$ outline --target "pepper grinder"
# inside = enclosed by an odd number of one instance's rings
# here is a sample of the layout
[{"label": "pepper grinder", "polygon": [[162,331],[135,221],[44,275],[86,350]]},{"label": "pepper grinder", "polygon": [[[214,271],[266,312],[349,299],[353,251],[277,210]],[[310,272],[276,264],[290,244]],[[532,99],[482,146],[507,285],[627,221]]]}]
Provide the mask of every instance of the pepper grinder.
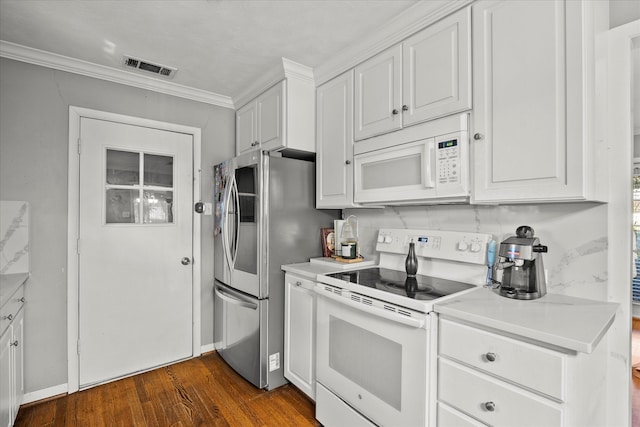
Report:
[{"label": "pepper grinder", "polygon": [[418,262],[417,257],[415,251],[415,244],[412,239],[409,244],[409,251],[407,257],[405,261],[405,270],[408,277],[415,277],[418,269]]}]

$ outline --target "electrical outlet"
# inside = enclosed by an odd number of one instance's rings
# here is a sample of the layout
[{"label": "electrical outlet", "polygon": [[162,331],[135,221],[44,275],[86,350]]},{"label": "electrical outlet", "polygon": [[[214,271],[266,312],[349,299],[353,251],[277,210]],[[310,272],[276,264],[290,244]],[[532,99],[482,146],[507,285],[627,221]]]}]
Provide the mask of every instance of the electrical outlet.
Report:
[{"label": "electrical outlet", "polygon": [[279,352],[274,354],[269,355],[269,372],[274,371],[280,368],[280,354]]}]

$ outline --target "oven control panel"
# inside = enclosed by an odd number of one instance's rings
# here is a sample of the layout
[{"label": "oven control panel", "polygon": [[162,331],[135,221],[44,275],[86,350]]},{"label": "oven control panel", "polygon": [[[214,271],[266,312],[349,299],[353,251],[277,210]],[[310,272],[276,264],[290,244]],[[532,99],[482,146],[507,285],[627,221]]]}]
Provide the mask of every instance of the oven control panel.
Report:
[{"label": "oven control panel", "polygon": [[401,254],[408,254],[409,244],[412,240],[415,244],[415,249],[417,257],[432,258],[478,264],[485,264],[488,244],[492,237],[490,234],[436,230],[394,229],[379,229],[376,247],[377,252]]}]

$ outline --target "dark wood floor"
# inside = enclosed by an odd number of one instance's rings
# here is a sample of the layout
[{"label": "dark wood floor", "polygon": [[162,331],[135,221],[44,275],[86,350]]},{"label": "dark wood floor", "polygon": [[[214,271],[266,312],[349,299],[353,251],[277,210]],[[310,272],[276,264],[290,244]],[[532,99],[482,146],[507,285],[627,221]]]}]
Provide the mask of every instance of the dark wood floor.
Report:
[{"label": "dark wood floor", "polygon": [[236,374],[221,358],[217,353],[213,352],[197,358],[44,402],[20,407],[15,427],[66,426],[276,426],[320,426],[314,418],[314,404],[301,392],[292,385],[287,385],[268,392],[257,389]]}]

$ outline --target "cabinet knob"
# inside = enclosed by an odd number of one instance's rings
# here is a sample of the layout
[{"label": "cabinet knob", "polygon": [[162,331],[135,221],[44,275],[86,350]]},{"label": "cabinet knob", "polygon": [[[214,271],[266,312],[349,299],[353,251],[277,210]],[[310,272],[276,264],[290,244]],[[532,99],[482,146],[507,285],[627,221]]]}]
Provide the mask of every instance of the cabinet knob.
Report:
[{"label": "cabinet knob", "polygon": [[494,402],[490,401],[489,402],[485,402],[483,406],[487,411],[491,412],[495,411],[495,406],[496,406]]},{"label": "cabinet knob", "polygon": [[181,260],[181,264],[184,265],[188,265],[192,262],[191,261],[189,257],[183,257]]},{"label": "cabinet knob", "polygon": [[252,143],[251,146],[254,147],[259,145],[259,143],[260,142],[256,141]]},{"label": "cabinet knob", "polygon": [[496,354],[492,352],[490,352],[485,354],[485,358],[490,362],[494,362],[496,359]]},{"label": "cabinet knob", "polygon": [[483,139],[483,135],[479,133],[475,133],[473,137],[475,141],[476,140],[479,140]]},{"label": "cabinet knob", "polygon": [[10,342],[10,346],[14,346],[17,347],[19,343],[18,342],[17,340],[15,341],[11,343]]},{"label": "cabinet knob", "polygon": [[402,111],[407,111],[409,109],[407,105],[403,105],[402,107]]},{"label": "cabinet knob", "polygon": [[302,284],[300,281],[296,281],[295,286],[301,286]]},{"label": "cabinet knob", "polygon": [[13,318],[13,315],[11,314],[8,315],[3,317],[3,318],[9,320],[10,322]]},{"label": "cabinet knob", "polygon": [[24,303],[25,301],[25,297],[22,297],[18,299],[19,302]]},{"label": "cabinet knob", "polygon": [[400,112],[396,109],[393,109],[392,112],[393,115],[398,115],[399,113]]},{"label": "cabinet knob", "polygon": [[351,164],[351,160],[346,160],[345,163],[346,165],[350,165]]}]

